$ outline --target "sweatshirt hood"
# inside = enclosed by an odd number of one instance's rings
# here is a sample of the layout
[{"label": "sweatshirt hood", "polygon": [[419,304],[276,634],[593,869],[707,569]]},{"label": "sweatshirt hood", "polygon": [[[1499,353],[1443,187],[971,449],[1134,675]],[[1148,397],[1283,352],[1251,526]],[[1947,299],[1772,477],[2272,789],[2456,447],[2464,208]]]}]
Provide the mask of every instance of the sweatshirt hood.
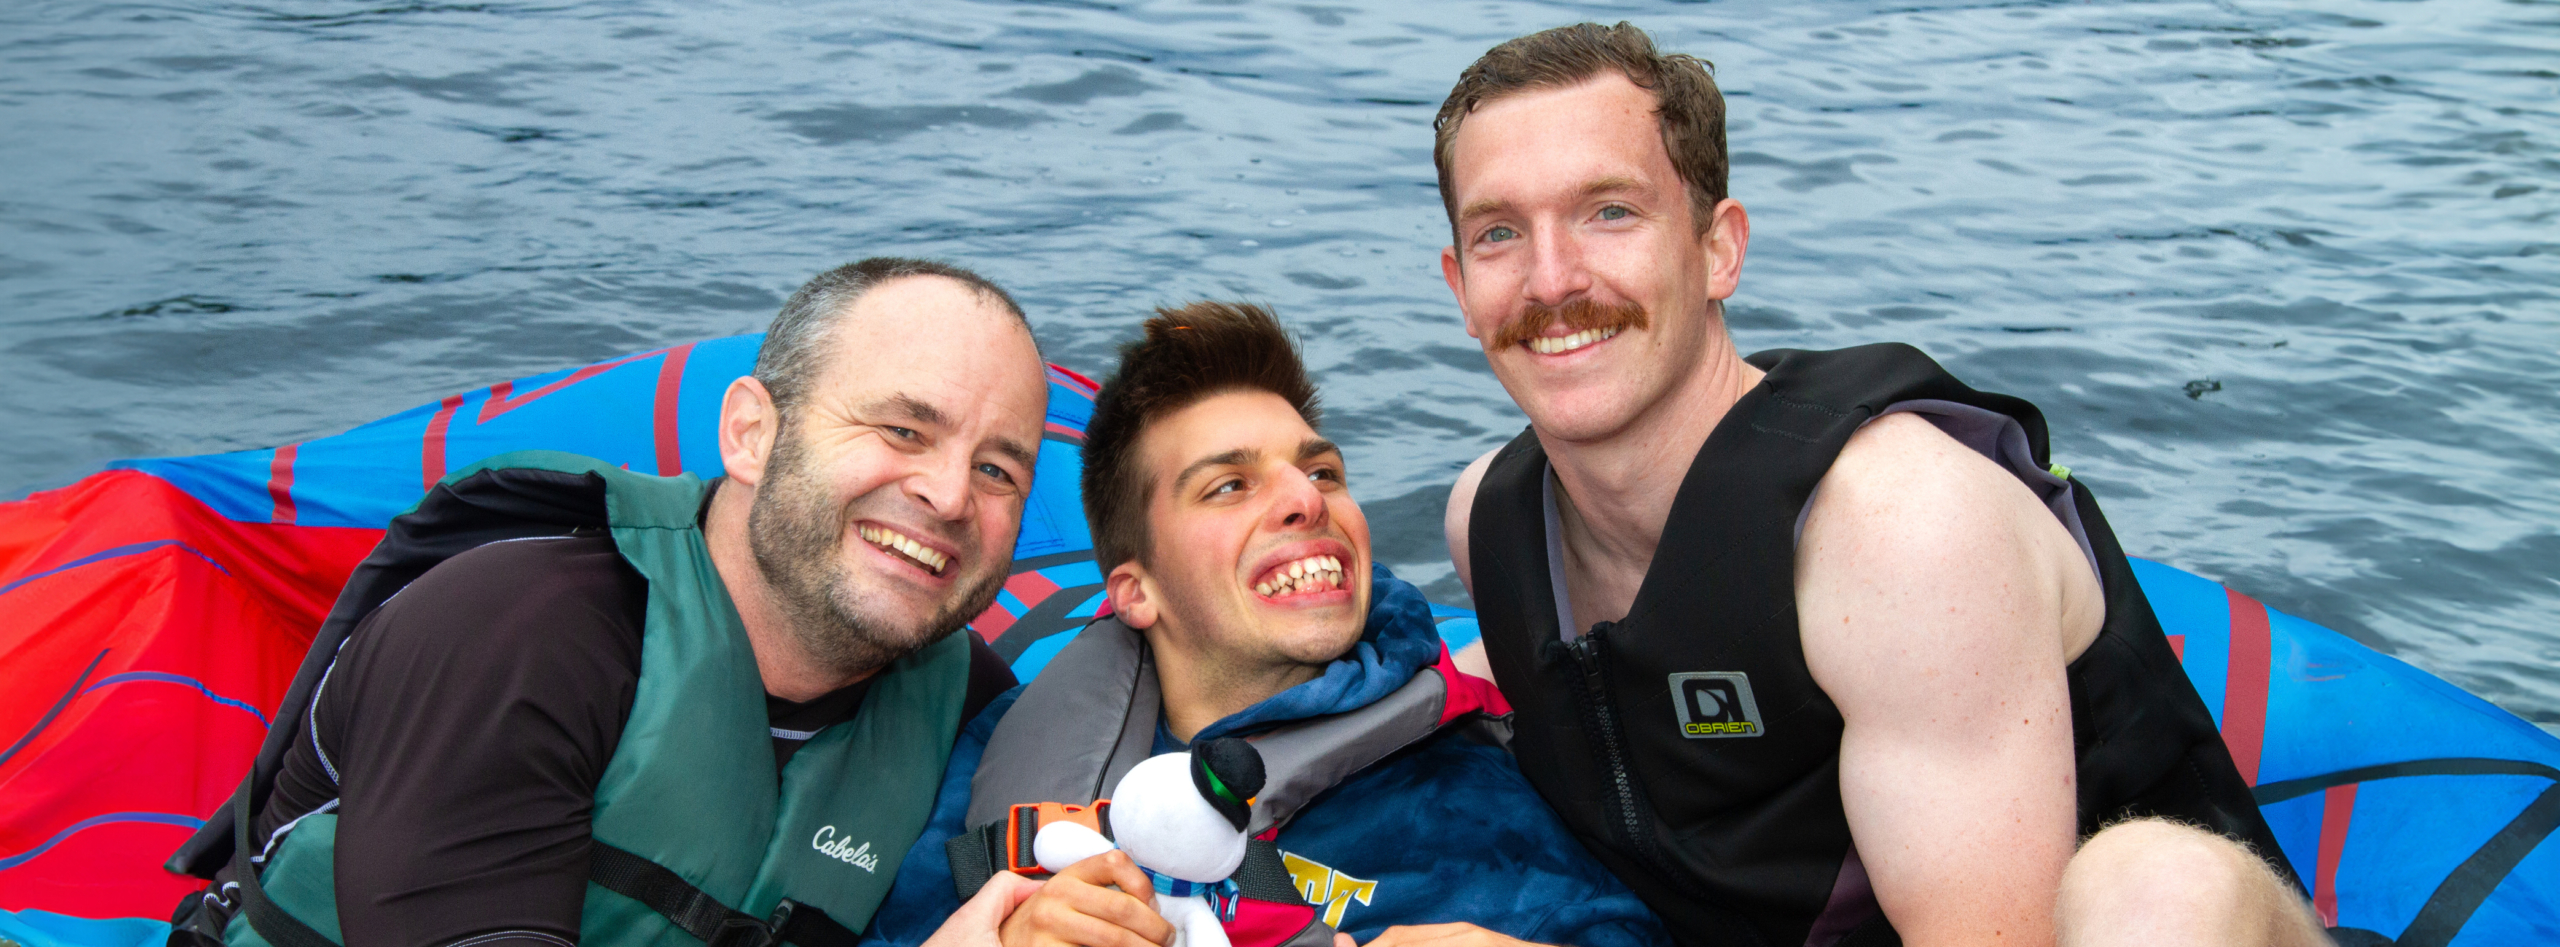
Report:
[{"label": "sweatshirt hood", "polygon": [[1394,576],[1385,566],[1372,563],[1372,604],[1361,638],[1349,651],[1329,664],[1322,674],[1210,725],[1194,736],[1194,741],[1242,733],[1282,723],[1356,710],[1391,694],[1440,658],[1442,643],[1428,602],[1416,587]]}]

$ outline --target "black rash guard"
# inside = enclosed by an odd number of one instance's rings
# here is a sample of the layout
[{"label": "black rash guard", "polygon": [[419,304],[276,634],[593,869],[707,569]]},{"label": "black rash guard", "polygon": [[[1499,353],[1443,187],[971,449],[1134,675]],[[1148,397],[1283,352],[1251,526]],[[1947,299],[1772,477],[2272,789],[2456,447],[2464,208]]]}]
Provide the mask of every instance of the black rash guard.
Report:
[{"label": "black rash guard", "polygon": [[[493,542],[455,556],[429,571],[362,621],[320,687],[308,733],[295,741],[248,845],[263,847],[278,827],[334,801],[338,817],[335,874],[345,943],[424,946],[575,942],[586,891],[592,797],[630,713],[639,673],[647,584],[602,534]],[[817,730],[853,718],[870,684],[866,680],[800,704],[766,696],[778,768]],[[973,635],[970,680],[961,720],[965,723],[1016,681],[1002,659]]]}]

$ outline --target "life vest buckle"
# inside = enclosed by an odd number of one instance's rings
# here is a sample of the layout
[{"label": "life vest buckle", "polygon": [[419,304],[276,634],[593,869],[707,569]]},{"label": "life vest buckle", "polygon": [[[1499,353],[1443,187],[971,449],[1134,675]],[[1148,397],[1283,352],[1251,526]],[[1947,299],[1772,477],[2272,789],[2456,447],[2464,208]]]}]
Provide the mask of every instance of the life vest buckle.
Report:
[{"label": "life vest buckle", "polygon": [[1010,807],[1002,828],[1002,862],[996,868],[1034,878],[1044,877],[1050,873],[1039,866],[1034,849],[1034,842],[1041,826],[1062,822],[1078,823],[1110,839],[1111,833],[1106,816],[1111,802],[1104,798],[1085,806],[1052,802],[1016,804]]},{"label": "life vest buckle", "polygon": [[[779,924],[743,915],[736,915],[721,920],[710,937],[705,938],[706,947],[775,947],[782,941],[778,934]],[[793,902],[785,901],[776,910],[776,919],[787,920]]]}]

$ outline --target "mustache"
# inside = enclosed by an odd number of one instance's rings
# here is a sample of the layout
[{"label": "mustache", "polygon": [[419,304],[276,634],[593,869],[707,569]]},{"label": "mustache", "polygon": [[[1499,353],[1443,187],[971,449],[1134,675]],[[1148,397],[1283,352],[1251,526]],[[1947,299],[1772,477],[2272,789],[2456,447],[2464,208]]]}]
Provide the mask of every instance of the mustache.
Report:
[{"label": "mustache", "polygon": [[1496,351],[1521,344],[1545,334],[1549,329],[1560,323],[1573,332],[1595,329],[1621,328],[1649,329],[1649,315],[1641,305],[1633,302],[1603,303],[1587,298],[1576,298],[1556,306],[1531,302],[1518,317],[1497,332],[1489,349]]}]

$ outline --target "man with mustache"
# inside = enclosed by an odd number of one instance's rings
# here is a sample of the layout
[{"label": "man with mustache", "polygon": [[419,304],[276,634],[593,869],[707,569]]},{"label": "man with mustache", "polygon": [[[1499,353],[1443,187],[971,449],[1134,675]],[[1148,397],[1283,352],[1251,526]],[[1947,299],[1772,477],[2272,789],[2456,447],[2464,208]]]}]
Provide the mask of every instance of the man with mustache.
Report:
[{"label": "man with mustache", "polygon": [[[1096,802],[1141,760],[1238,736],[1258,748],[1266,779],[1228,817],[1255,840],[1219,898],[1233,947],[1335,947],[1338,936],[1396,941],[1484,935],[1592,947],[1638,947],[1668,942],[1653,915],[1575,842],[1496,745],[1505,713],[1482,680],[1453,672],[1420,592],[1373,563],[1367,523],[1349,490],[1343,454],[1319,434],[1316,395],[1290,339],[1270,313],[1253,306],[1203,303],[1158,312],[1100,393],[1087,436],[1082,493],[1113,615],[1089,625],[1028,685],[997,700],[956,746],[931,826],[908,857],[872,935],[883,944],[914,944],[959,905],[964,892],[1031,864],[1040,822]],[[1002,927],[1006,947],[1150,947],[1172,936],[1150,895],[1187,890],[1146,874],[1116,850],[1064,865]]]},{"label": "man with mustache", "polygon": [[[341,597],[340,613],[361,616],[312,697],[273,785],[245,787],[234,858],[215,885],[185,908],[176,940],[309,947],[340,943],[434,945],[709,942],[849,945],[870,916],[925,818],[954,734],[1014,678],[976,636],[953,634],[991,602],[1007,573],[1044,423],[1045,371],[1024,315],[1004,291],[970,271],[928,261],[874,258],[821,274],[791,297],[766,336],[753,374],[731,383],[718,422],[725,478],[652,478],[567,454],[528,452],[491,458],[448,477],[394,525]],[[948,933],[985,937],[1027,884],[994,889]]]},{"label": "man with mustache", "polygon": [[1739,356],[1721,318],[1743,263],[1751,222],[1726,191],[1723,100],[1698,59],[1660,54],[1643,32],[1624,24],[1564,27],[1502,43],[1467,69],[1439,113],[1435,157],[1454,242],[1441,253],[1444,275],[1495,374],[1532,422],[1527,432],[1466,470],[1447,505],[1450,554],[1479,605],[1489,666],[1516,708],[1522,768],[1589,846],[1657,910],[1684,944],[1987,943],[2305,944],[2325,942],[2206,709],[2189,685],[2086,486],[2046,460],[2043,419],[2026,401],[1971,390],[1907,345]]}]

